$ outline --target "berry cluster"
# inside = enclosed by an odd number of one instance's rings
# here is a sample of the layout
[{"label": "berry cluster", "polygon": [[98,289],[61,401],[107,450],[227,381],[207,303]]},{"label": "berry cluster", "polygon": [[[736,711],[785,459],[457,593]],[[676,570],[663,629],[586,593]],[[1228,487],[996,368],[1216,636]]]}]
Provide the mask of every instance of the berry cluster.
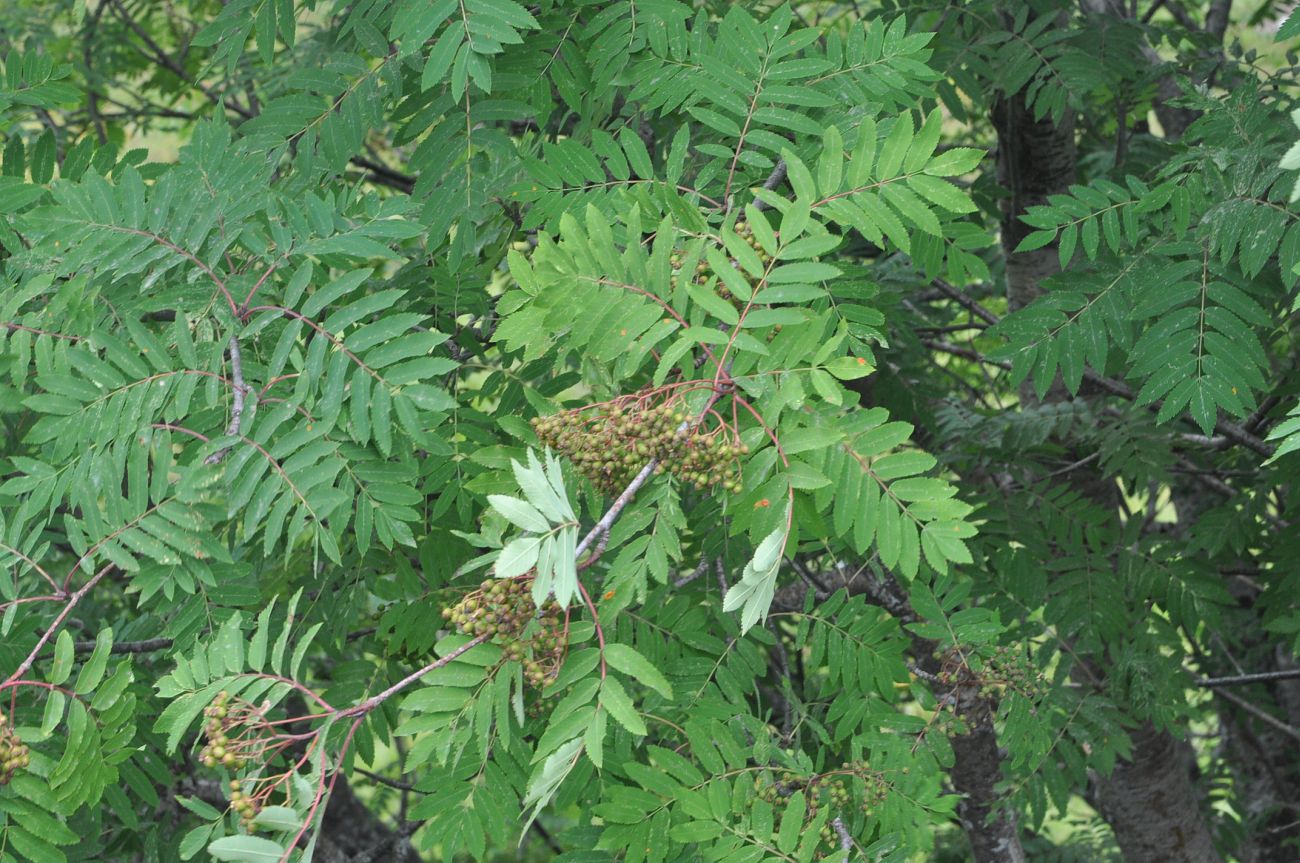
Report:
[{"label": "berry cluster", "polygon": [[[738,220],[733,227],[733,232],[756,252],[761,262],[766,265],[772,261],[771,256],[763,249],[754,235],[751,226],[744,220]],[[714,272],[706,261],[699,261],[690,277],[690,281],[698,285],[705,285]],[[681,280],[683,259],[680,253],[674,252],[669,258],[673,273],[670,280],[671,287],[676,288]],[[717,290],[720,297],[729,302],[739,310],[743,308],[747,301],[732,294],[723,281],[719,279]],[[734,258],[730,260],[732,267],[740,272],[750,284],[752,289],[757,289],[758,279],[749,275]]]},{"label": "berry cluster", "polygon": [[1035,666],[1029,655],[1007,646],[998,646],[988,661],[989,674],[983,694],[992,694],[992,686],[1001,686],[1008,690],[1013,691],[1032,701],[1038,701],[1046,697],[1050,690],[1049,683]]},{"label": "berry cluster", "polygon": [[1000,692],[1014,692],[1032,701],[1037,701],[1048,695],[1049,687],[1047,682],[1041,675],[1029,656],[1006,646],[996,646],[992,656],[985,658],[982,671],[977,673],[970,668],[960,651],[952,650],[940,654],[942,665],[936,676],[938,683],[955,689],[976,690],[981,697],[992,697]]},{"label": "berry cluster", "polygon": [[532,425],[541,442],[568,458],[598,489],[607,494],[618,494],[651,459],[657,460],[655,473],[669,472],[698,489],[719,484],[732,494],[742,490],[738,458],[749,453],[749,448],[740,442],[732,429],[720,421],[712,430],[696,424],[681,399],[671,395],[661,400],[661,393],[652,392],[621,397],[611,402],[532,420]]},{"label": "berry cluster", "polygon": [[251,832],[254,828],[253,822],[262,807],[258,797],[243,792],[240,780],[232,780],[229,784],[230,790],[230,808],[240,816],[240,824],[243,829]]},{"label": "berry cluster", "polygon": [[507,659],[521,662],[526,680],[532,685],[540,688],[555,678],[563,658],[567,642],[565,621],[561,609],[552,601],[547,601],[539,612],[531,597],[531,578],[484,580],[478,589],[466,595],[456,606],[443,609],[442,616],[464,634],[472,636],[489,635],[502,646]]},{"label": "berry cluster", "polygon": [[200,762],[207,767],[214,768],[219,765],[231,769],[241,769],[247,760],[238,752],[228,736],[227,732],[235,723],[231,713],[230,694],[224,690],[219,692],[210,705],[204,709],[204,714],[208,719],[204,726],[204,732],[207,742],[199,754]]},{"label": "berry cluster", "polygon": [[7,785],[17,771],[28,767],[30,763],[30,756],[29,749],[21,740],[19,736],[9,724],[7,716],[0,711],[0,786]]},{"label": "berry cluster", "polygon": [[[771,804],[779,819],[784,811],[784,800],[798,791],[804,792],[806,802],[805,821],[811,822],[822,808],[829,808],[832,814],[843,812],[851,806],[852,794],[848,783],[855,777],[865,782],[866,790],[859,807],[864,815],[868,815],[884,802],[890,786],[881,774],[871,769],[866,761],[851,761],[835,772],[802,776],[788,770],[782,772],[779,777],[757,777],[754,786],[757,797]],[[821,839],[833,848],[838,847],[839,841],[829,818],[820,831]],[[819,850],[818,859],[824,857],[826,852]]]}]

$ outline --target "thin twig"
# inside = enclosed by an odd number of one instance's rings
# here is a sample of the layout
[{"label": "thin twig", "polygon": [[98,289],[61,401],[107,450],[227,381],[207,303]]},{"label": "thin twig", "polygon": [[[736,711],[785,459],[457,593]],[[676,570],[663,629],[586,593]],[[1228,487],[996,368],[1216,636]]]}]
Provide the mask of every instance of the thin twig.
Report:
[{"label": "thin twig", "polygon": [[[768,177],[763,183],[762,188],[769,191],[773,190],[785,179],[787,172],[787,167],[784,159],[779,159]],[[754,206],[757,211],[761,211],[768,206],[761,198],[754,201]]]},{"label": "thin twig", "polygon": [[846,852],[852,849],[853,841],[841,818],[838,816],[832,819],[831,825],[839,840],[839,849]]},{"label": "thin twig", "polygon": [[[1274,450],[1272,446],[1237,424],[1224,420],[1217,420],[1214,427],[1217,432],[1236,443],[1264,456],[1271,456]],[[1011,362],[992,359],[973,349],[952,344],[945,341],[923,339],[922,343],[931,348],[980,363],[1006,369],[1011,369]],[[1084,369],[1083,379],[1111,394],[1129,401],[1136,401],[1137,394],[1132,388],[1120,381],[1105,377],[1090,369]],[[1158,401],[1147,406],[1149,410],[1159,411],[1164,402]]]},{"label": "thin twig", "polygon": [[1274,671],[1252,673],[1213,678],[1202,678],[1196,682],[1199,687],[1209,688],[1228,686],[1243,685],[1260,682],[1300,678],[1300,668]]},{"label": "thin twig", "polygon": [[426,674],[450,663],[466,652],[488,640],[490,635],[484,634],[475,637],[446,655],[404,678],[380,693],[352,707],[336,712],[339,718],[350,716],[362,717],[394,695],[420,679]]},{"label": "thin twig", "polygon": [[1143,24],[1147,24],[1158,10],[1166,5],[1167,0],[1154,0],[1154,1],[1143,16],[1141,20]]},{"label": "thin twig", "polygon": [[[111,645],[110,654],[137,654],[154,652],[171,648],[174,639],[161,637],[138,641],[116,642]],[[97,641],[74,641],[74,652],[79,655],[93,652],[97,645]]]},{"label": "thin twig", "polygon": [[577,563],[577,571],[583,571],[599,561],[607,546],[610,532],[606,531],[599,538],[594,548],[589,556],[583,560]]},{"label": "thin twig", "polygon": [[935,350],[986,365],[991,365],[1006,370],[1010,370],[1011,362],[991,359],[971,348],[960,346],[944,340],[922,339],[922,344]]},{"label": "thin twig", "polygon": [[1275,717],[1248,701],[1225,689],[1214,689],[1216,695],[1230,702],[1269,725],[1296,740],[1300,740],[1300,731]]},{"label": "thin twig", "polygon": [[1047,478],[1053,477],[1074,471],[1079,468],[1092,462],[1100,457],[1100,452],[1095,452],[1087,456],[1052,472],[1047,474]]},{"label": "thin twig", "polygon": [[59,629],[75,607],[116,565],[109,563],[102,568],[78,590],[68,598],[63,608],[37,642],[27,656],[9,676],[4,683],[10,683],[20,679],[29,671],[36,659],[55,632]]},{"label": "thin twig", "polygon": [[1192,474],[1196,480],[1226,497],[1235,497],[1238,493],[1232,486],[1210,472],[1198,470],[1194,464],[1185,458],[1177,456],[1178,465]]},{"label": "thin twig", "polygon": [[[232,111],[244,119],[251,119],[257,115],[257,106],[245,106],[191,77],[183,64],[166,52],[162,47],[130,13],[120,0],[108,0],[112,5],[115,13],[143,43],[146,49],[140,52],[183,81],[192,86],[216,106]],[[361,156],[351,156],[349,162],[366,170],[369,181],[408,193],[414,187],[414,178]]]},{"label": "thin twig", "polygon": [[412,791],[416,790],[414,784],[388,778],[376,773],[360,768],[354,768],[355,772],[377,783],[402,791]]},{"label": "thin twig", "polygon": [[707,556],[702,556],[700,561],[696,568],[691,573],[681,576],[674,580],[673,587],[678,588],[683,586],[701,577],[707,571],[709,562]]},{"label": "thin twig", "polygon": [[1000,318],[995,314],[954,286],[941,279],[937,279],[932,283],[943,294],[956,302],[978,317],[990,326],[998,323]]},{"label": "thin twig", "polygon": [[[244,381],[240,348],[237,336],[232,334],[229,345],[229,352],[233,393],[231,419],[226,431],[226,436],[242,436],[242,427],[246,395],[249,390]],[[231,450],[226,447],[208,456],[205,460],[206,465],[219,464]]]}]

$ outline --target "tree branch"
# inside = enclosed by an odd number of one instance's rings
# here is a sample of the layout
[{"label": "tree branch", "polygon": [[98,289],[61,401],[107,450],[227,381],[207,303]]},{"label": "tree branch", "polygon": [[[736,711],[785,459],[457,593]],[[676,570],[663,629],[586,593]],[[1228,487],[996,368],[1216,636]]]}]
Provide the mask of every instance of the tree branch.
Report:
[{"label": "tree branch", "polygon": [[1300,731],[1268,713],[1254,704],[1240,697],[1225,689],[1215,689],[1213,694],[1228,701],[1277,730],[1296,740],[1300,740]]},{"label": "tree branch", "polygon": [[[237,336],[232,334],[229,343],[229,352],[233,392],[231,418],[226,431],[226,436],[242,436],[242,428],[246,396],[249,390],[244,381],[240,345]],[[231,450],[226,447],[208,456],[205,460],[205,464],[219,464]]]},{"label": "tree branch", "polygon": [[[170,648],[174,640],[170,638],[162,637],[138,641],[118,642],[112,644],[110,653],[115,655],[124,654],[137,654],[154,652]],[[93,652],[97,645],[96,641],[88,640],[74,642],[74,653],[79,654],[85,654]]]},{"label": "tree branch", "polygon": [[5,683],[11,683],[21,679],[31,668],[37,657],[53,635],[62,625],[75,607],[116,565],[109,563],[102,568],[79,589],[68,598],[63,608],[39,639],[27,656],[11,674],[6,678]]},{"label": "tree branch", "polygon": [[487,641],[491,636],[484,634],[476,637],[452,651],[445,656],[429,664],[399,681],[380,693],[352,707],[337,711],[337,717],[363,716],[428,673],[448,664],[473,648]]},{"label": "tree branch", "polygon": [[1292,679],[1300,678],[1300,668],[1275,671],[1251,673],[1214,678],[1202,678],[1196,681],[1196,685],[1206,688],[1214,688],[1226,686],[1244,685],[1261,682]]},{"label": "tree branch", "polygon": [[[770,191],[775,189],[784,179],[787,173],[787,167],[784,159],[779,159],[771,172],[762,185],[762,188]],[[754,202],[754,206],[756,210],[761,211],[768,206],[765,202],[757,198]]]}]

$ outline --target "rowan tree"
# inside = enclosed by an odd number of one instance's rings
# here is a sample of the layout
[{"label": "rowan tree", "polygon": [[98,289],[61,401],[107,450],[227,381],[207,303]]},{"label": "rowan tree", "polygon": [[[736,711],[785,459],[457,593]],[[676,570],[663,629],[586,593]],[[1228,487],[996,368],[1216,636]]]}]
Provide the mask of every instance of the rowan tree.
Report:
[{"label": "rowan tree", "polygon": [[447,861],[1078,861],[1283,863],[1300,855],[1300,532],[1288,499],[1300,470],[1298,186],[1297,19],[1220,0],[726,3],[719,0],[176,0],[10,0],[0,14],[0,860]]}]

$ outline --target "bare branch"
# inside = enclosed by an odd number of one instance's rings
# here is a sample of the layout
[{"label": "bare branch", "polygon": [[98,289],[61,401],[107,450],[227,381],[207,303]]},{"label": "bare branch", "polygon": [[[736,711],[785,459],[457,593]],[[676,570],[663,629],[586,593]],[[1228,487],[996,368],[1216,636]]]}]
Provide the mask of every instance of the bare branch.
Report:
[{"label": "bare branch", "polygon": [[[174,639],[161,637],[138,641],[116,642],[111,645],[110,654],[137,654],[154,652],[171,648]],[[97,645],[97,641],[90,640],[74,642],[74,652],[79,655],[93,652]]]},{"label": "bare branch", "polygon": [[[787,167],[784,159],[779,159],[768,177],[763,183],[762,188],[769,191],[774,189],[785,179],[787,172]],[[761,211],[768,206],[765,202],[760,199],[755,199],[754,206],[756,210]]]},{"label": "bare branch", "polygon": [[1225,689],[1214,689],[1215,695],[1228,701],[1279,731],[1295,739],[1300,741],[1300,731],[1286,723],[1273,716],[1254,704],[1240,697]]},{"label": "bare branch", "polygon": [[575,553],[580,556],[593,542],[597,540],[612,527],[614,522],[634,497],[636,493],[649,479],[658,463],[657,459],[652,458],[632,480],[597,523],[578,545]]},{"label": "bare branch", "polygon": [[490,635],[484,634],[475,637],[446,655],[404,678],[378,694],[352,707],[337,712],[338,717],[356,716],[361,717],[421,678],[426,674],[450,663],[466,652],[488,640]]},{"label": "bare branch", "polygon": [[[229,351],[233,392],[231,418],[226,431],[226,436],[242,436],[242,428],[246,396],[249,390],[243,378],[242,359],[238,338],[233,334],[230,338]],[[205,460],[205,464],[219,464],[231,450],[228,446],[208,456]]]},{"label": "bare branch", "polygon": [[5,681],[6,684],[19,680],[27,673],[46,644],[65,621],[77,604],[114,568],[115,564],[109,563],[102,568],[78,590],[68,598],[63,608],[43,634],[26,657]]},{"label": "bare branch", "polygon": [[840,851],[848,851],[852,849],[853,841],[841,818],[837,815],[831,822],[834,831],[838,838]]},{"label": "bare branch", "polygon": [[1203,678],[1196,681],[1198,686],[1206,688],[1213,688],[1225,686],[1245,685],[1253,683],[1300,678],[1300,668],[1274,671],[1251,673],[1215,678]]}]

